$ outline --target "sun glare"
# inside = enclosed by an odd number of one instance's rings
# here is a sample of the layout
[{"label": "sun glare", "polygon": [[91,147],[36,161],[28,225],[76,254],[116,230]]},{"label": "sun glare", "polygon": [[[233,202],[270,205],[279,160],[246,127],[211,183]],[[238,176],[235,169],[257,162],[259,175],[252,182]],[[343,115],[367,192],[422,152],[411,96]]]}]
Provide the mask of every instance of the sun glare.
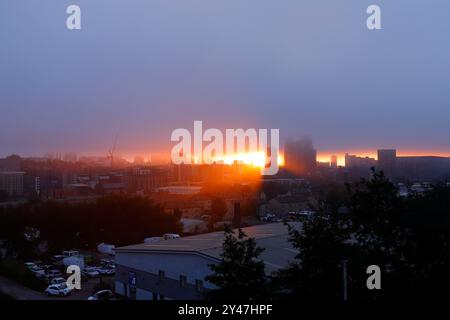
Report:
[{"label": "sun glare", "polygon": [[[228,165],[232,165],[236,162],[238,163],[245,164],[261,168],[265,167],[266,163],[266,156],[264,152],[256,152],[254,153],[237,153],[233,155],[226,156],[222,159],[217,158],[215,161],[219,163],[223,163]],[[277,158],[278,165],[280,166],[284,165],[284,158],[279,154]]]}]

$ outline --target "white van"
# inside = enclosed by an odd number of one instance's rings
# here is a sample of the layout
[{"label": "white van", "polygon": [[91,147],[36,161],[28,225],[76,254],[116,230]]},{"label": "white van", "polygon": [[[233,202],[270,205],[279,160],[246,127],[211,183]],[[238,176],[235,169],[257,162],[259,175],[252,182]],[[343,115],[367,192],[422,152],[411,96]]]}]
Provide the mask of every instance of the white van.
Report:
[{"label": "white van", "polygon": [[164,240],[168,240],[181,238],[180,237],[180,235],[178,234],[168,233],[163,235]]},{"label": "white van", "polygon": [[79,256],[79,252],[74,250],[66,250],[68,251],[63,251],[62,253],[65,258],[69,257],[78,256]]}]

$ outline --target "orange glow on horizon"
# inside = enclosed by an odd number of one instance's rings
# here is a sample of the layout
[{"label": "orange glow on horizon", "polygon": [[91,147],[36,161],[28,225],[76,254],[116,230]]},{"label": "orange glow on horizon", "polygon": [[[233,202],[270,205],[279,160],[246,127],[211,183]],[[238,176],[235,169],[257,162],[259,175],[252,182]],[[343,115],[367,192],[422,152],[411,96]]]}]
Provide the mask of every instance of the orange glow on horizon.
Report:
[{"label": "orange glow on horizon", "polygon": [[[338,151],[337,152],[327,151],[318,152],[317,157],[317,162],[329,162],[332,155],[337,155],[337,164],[340,166],[345,166],[345,154],[355,155],[361,157],[368,157],[377,159],[377,150],[362,149],[364,150],[350,150],[346,152]],[[264,158],[265,156],[263,152],[256,152],[254,153],[241,153],[230,156],[226,156],[222,159],[213,159],[218,163],[224,163],[230,165],[236,161],[238,162],[257,167],[264,167]],[[433,156],[450,157],[450,152],[431,150],[409,150],[405,149],[401,150],[397,150],[397,156]],[[145,156],[145,161],[150,161],[150,163],[159,164],[166,164],[170,163],[170,157],[164,154],[163,152],[154,157]],[[278,164],[281,168],[285,165],[284,156],[281,150],[278,156]],[[129,154],[121,157],[132,163],[134,160],[135,156]],[[159,161],[155,161],[157,157]],[[194,161],[194,163],[198,163],[198,161]]]},{"label": "orange glow on horizon", "polygon": [[[346,152],[319,152],[317,156],[317,161],[322,162],[330,162],[331,155],[337,155],[337,160],[338,166],[345,166],[345,154],[354,155],[361,157],[368,157],[372,158],[377,159],[377,150],[361,150],[357,151],[354,150]],[[397,157],[410,156],[431,156],[446,157],[450,157],[450,152],[435,151],[415,150],[397,150]]]},{"label": "orange glow on horizon", "polygon": [[[226,165],[231,165],[236,162],[245,164],[260,168],[265,167],[266,163],[266,154],[263,152],[256,152],[254,153],[237,153],[233,155],[228,155],[221,159],[221,157],[213,160],[220,163],[228,164]],[[278,154],[277,161],[279,166],[284,166],[284,157],[280,154]]]}]

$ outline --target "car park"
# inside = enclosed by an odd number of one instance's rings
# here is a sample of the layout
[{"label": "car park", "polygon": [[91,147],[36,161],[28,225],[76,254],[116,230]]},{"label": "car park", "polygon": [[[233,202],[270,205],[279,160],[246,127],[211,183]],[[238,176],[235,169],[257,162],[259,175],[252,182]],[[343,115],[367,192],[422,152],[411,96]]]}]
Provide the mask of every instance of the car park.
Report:
[{"label": "car park", "polygon": [[47,278],[50,279],[61,277],[62,275],[61,271],[57,269],[50,269],[52,270],[48,270],[46,273]]},{"label": "car park", "polygon": [[105,267],[109,268],[114,269],[114,272],[116,268],[115,264],[110,264]]},{"label": "car park", "polygon": [[160,241],[164,239],[161,237],[148,237],[150,238],[145,238],[143,242],[147,244],[155,243]]},{"label": "car park", "polygon": [[71,294],[72,290],[68,288],[66,284],[54,284],[54,285],[47,286],[49,287],[45,290],[45,294],[46,292],[48,296],[67,296]]},{"label": "car park", "polygon": [[79,256],[79,252],[75,250],[67,250],[62,252],[63,257],[66,258],[70,257]]},{"label": "car park", "polygon": [[65,284],[66,283],[66,279],[65,279],[61,277],[56,277],[58,278],[53,278],[50,282],[51,285]]},{"label": "car park", "polygon": [[93,267],[85,267],[83,271],[81,272],[85,275],[90,278],[94,278],[99,276],[100,274],[97,270],[97,268]]},{"label": "car park", "polygon": [[261,220],[262,220],[266,222],[274,222],[278,219],[276,215],[271,213],[267,213],[266,215],[261,218]]},{"label": "car park", "polygon": [[40,266],[36,266],[29,269],[29,270],[34,273],[35,276],[39,278],[41,278],[45,277],[45,270],[39,267]]},{"label": "car park", "polygon": [[54,265],[62,265],[63,263],[64,256],[62,255],[55,255],[52,257],[52,261]]},{"label": "car park", "polygon": [[113,292],[110,290],[103,290],[99,291],[94,294],[87,299],[88,300],[92,301],[93,300],[109,300],[113,298],[114,296]]},{"label": "car park", "polygon": [[27,267],[30,271],[33,267],[34,268],[38,266],[34,263],[32,262],[26,262],[24,263],[25,267]]},{"label": "car park", "polygon": [[45,270],[48,270],[56,268],[51,265],[46,265],[48,264],[44,265],[40,265],[41,268]]},{"label": "car park", "polygon": [[114,260],[112,259],[101,259],[100,262],[103,266],[114,264]]},{"label": "car park", "polygon": [[101,267],[97,269],[97,273],[98,271],[100,275],[114,275],[115,273],[115,268]]}]

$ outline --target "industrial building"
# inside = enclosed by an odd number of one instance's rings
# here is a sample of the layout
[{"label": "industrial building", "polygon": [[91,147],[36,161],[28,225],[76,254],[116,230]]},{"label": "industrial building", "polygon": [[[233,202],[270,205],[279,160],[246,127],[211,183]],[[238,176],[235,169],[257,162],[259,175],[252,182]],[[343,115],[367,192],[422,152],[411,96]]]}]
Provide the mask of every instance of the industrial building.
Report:
[{"label": "industrial building", "polygon": [[13,172],[8,171],[4,172],[0,172],[0,191],[6,192],[9,196],[21,196],[23,193],[23,186],[24,172]]},{"label": "industrial building", "polygon": [[[211,274],[209,265],[220,262],[224,237],[224,232],[209,233],[169,240],[163,240],[153,243],[146,243],[117,248],[115,250],[116,268],[115,289],[116,293],[131,299],[144,300],[180,299],[191,300],[202,300],[206,291],[215,288],[212,284],[205,281],[205,277]],[[282,223],[273,223],[242,228],[249,237],[255,238],[257,245],[265,249],[260,258],[265,264],[267,274],[287,266],[289,262],[293,261],[298,252],[288,241],[288,228]],[[293,228],[301,228],[301,223],[292,223]]]}]

